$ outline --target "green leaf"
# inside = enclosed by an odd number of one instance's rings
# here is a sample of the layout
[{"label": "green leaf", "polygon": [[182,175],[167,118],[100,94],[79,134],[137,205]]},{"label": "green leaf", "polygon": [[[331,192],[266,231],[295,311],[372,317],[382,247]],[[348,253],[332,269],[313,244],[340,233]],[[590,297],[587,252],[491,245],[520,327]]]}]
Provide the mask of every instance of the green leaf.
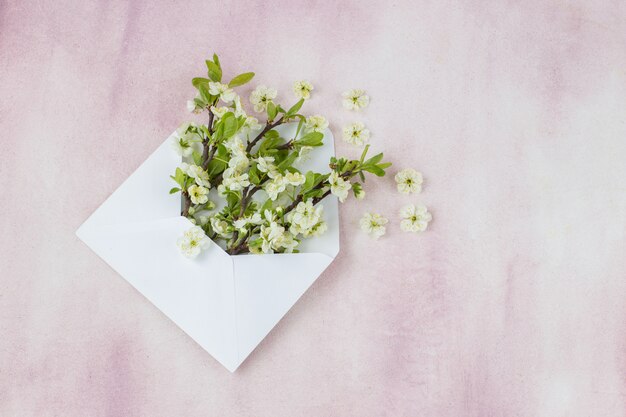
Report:
[{"label": "green leaf", "polygon": [[213,55],[213,61],[221,70],[221,64],[217,54],[215,52]]},{"label": "green leaf", "polygon": [[268,120],[274,120],[277,114],[277,109],[274,103],[270,101],[269,103],[268,101],[267,108]]},{"label": "green leaf", "polygon": [[208,86],[208,84],[210,80],[206,78],[198,77],[192,79],[192,83],[194,87],[199,88],[199,85],[204,85]]},{"label": "green leaf", "polygon": [[381,177],[385,175],[385,171],[377,166],[364,166],[363,165],[362,170],[372,173],[377,176]]},{"label": "green leaf", "polygon": [[268,198],[262,206],[260,210],[261,215],[264,215],[265,210],[271,210],[273,206],[273,204],[272,200]]},{"label": "green leaf", "polygon": [[377,166],[382,169],[385,169],[393,165],[392,164],[391,162],[385,162],[387,163],[378,164]]},{"label": "green leaf", "polygon": [[308,171],[305,175],[305,182],[302,186],[302,190],[308,190],[312,188],[315,180],[315,173],[312,171]]},{"label": "green leaf", "polygon": [[283,170],[284,170],[290,166],[294,163],[298,156],[298,152],[296,151],[291,153],[278,165],[278,169]]},{"label": "green leaf", "polygon": [[322,146],[323,140],[324,135],[319,132],[311,132],[294,142],[300,146],[311,146],[315,147],[318,146]]},{"label": "green leaf", "polygon": [[214,159],[212,159],[209,163],[207,169],[208,173],[211,178],[213,178],[221,173],[226,169],[227,165],[227,164],[220,160]]},{"label": "green leaf", "polygon": [[286,114],[287,117],[292,115],[298,112],[302,106],[304,102],[304,99],[301,99],[289,109]]},{"label": "green leaf", "polygon": [[257,164],[253,164],[253,165],[248,172],[250,180],[254,185],[259,185],[261,181],[259,174],[259,171],[257,167]]},{"label": "green leaf", "polygon": [[383,156],[383,153],[380,153],[369,159],[364,162],[364,165],[375,165],[382,160]]},{"label": "green leaf", "polygon": [[224,127],[223,134],[223,138],[227,139],[233,136],[237,132],[238,128],[238,124],[237,120],[232,112],[228,112],[222,117],[221,121]]},{"label": "green leaf", "polygon": [[210,94],[208,89],[208,85],[203,84],[199,84],[198,87],[197,87],[203,100],[207,103],[209,103],[213,102],[214,97]]},{"label": "green leaf", "polygon": [[206,64],[208,71],[208,75],[211,80],[217,82],[221,82],[222,75],[222,71],[219,65],[212,61],[206,60]]},{"label": "green leaf", "polygon": [[192,157],[195,164],[196,165],[200,166],[202,162],[202,156],[199,152],[194,150],[192,153]]},{"label": "green leaf", "polygon": [[368,145],[370,144],[366,145],[361,155],[360,160],[359,160],[361,164],[362,164],[369,149],[370,145]]},{"label": "green leaf", "polygon": [[232,88],[235,87],[240,86],[247,83],[248,82],[254,77],[255,73],[253,72],[247,72],[238,75],[231,80],[228,85]]},{"label": "green leaf", "polygon": [[267,136],[266,134],[265,139],[261,144],[259,148],[259,154],[264,153],[268,151],[270,149],[272,149],[278,146],[283,143],[283,141],[278,135]]},{"label": "green leaf", "polygon": [[170,176],[174,181],[184,188],[185,184],[186,176],[184,172],[179,168],[176,168],[175,174],[174,176]]},{"label": "green leaf", "polygon": [[170,188],[169,194],[173,194],[178,192],[182,189],[175,187],[171,189]]}]

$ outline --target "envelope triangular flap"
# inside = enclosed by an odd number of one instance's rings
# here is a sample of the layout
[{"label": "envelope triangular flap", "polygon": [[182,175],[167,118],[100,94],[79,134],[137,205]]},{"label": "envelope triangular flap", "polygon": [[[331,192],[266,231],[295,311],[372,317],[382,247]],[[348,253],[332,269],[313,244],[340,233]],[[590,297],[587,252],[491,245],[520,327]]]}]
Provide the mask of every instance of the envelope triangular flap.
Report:
[{"label": "envelope triangular flap", "polygon": [[333,257],[319,253],[300,253],[302,254],[249,255],[233,256],[234,268],[236,311],[237,341],[239,361],[243,362],[246,358],[297,301],[333,260]]},{"label": "envelope triangular flap", "polygon": [[180,215],[180,195],[168,195],[168,191],[176,185],[169,176],[174,174],[176,167],[180,166],[182,160],[170,147],[170,139],[174,133],[159,146],[137,170],[125,180],[122,184],[90,217],[83,226],[92,227],[116,224],[125,224],[174,217]]},{"label": "envelope triangular flap", "polygon": [[228,369],[233,371],[237,365],[234,285],[232,259],[215,244],[211,242],[211,247],[194,260],[182,258],[175,245],[176,239],[192,225],[186,218],[180,217],[130,224],[109,226],[100,230],[93,239],[88,233],[82,239],[113,268],[150,301]]}]

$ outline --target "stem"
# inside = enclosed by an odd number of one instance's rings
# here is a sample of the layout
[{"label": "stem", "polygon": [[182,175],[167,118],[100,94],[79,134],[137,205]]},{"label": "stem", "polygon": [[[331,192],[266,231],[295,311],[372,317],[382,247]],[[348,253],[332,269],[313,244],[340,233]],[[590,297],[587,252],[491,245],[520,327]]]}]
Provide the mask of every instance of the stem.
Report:
[{"label": "stem", "polygon": [[185,217],[189,217],[189,209],[191,205],[191,200],[187,191],[183,191],[182,194],[184,200],[184,204],[183,209],[180,214]]},{"label": "stem", "polygon": [[251,150],[266,133],[271,130],[275,127],[283,123],[283,117],[282,117],[277,120],[277,121],[273,123],[267,122],[265,128],[250,142],[248,144],[246,148],[246,152],[250,153]]},{"label": "stem", "polygon": [[[209,145],[210,139],[210,136],[203,142],[202,169],[206,170],[215,153],[217,148]],[[213,133],[212,127],[214,119],[214,114],[209,108],[209,117],[208,128],[209,134]]]}]

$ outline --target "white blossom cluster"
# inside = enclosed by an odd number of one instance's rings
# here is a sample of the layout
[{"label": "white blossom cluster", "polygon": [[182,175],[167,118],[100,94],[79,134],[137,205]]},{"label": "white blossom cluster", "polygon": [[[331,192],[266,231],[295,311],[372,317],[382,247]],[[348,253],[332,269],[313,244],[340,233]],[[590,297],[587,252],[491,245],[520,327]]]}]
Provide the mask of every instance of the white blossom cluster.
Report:
[{"label": "white blossom cluster", "polygon": [[[193,259],[213,241],[219,244],[231,255],[246,253],[293,253],[304,239],[314,238],[328,231],[322,200],[331,194],[343,203],[352,193],[358,201],[365,197],[363,186],[365,175],[383,176],[391,164],[382,161],[383,153],[367,158],[370,130],[361,122],[355,121],[342,129],[343,138],[349,143],[365,147],[359,160],[333,157],[329,160],[329,172],[303,171],[299,169],[316,147],[322,146],[325,132],[329,129],[329,121],[321,114],[305,115],[300,111],[305,101],[311,100],[315,87],[307,80],[296,81],[291,88],[298,101],[294,105],[283,107],[278,101],[278,90],[260,83],[251,91],[248,100],[255,112],[265,116],[263,122],[246,112],[244,101],[234,89],[248,82],[255,76],[251,72],[239,74],[227,82],[223,80],[223,71],[218,57],[214,54],[212,59],[206,61],[208,78],[198,77],[191,80],[198,93],[187,104],[188,110],[196,114],[205,113],[209,123],[183,123],[171,140],[171,147],[183,160],[171,177],[178,185],[170,190],[171,194],[180,193],[182,200],[181,214],[194,224],[176,242],[182,254]],[[369,105],[370,99],[364,90],[354,89],[342,94],[342,103],[347,110],[360,111]],[[387,220],[379,215],[370,215],[367,222],[367,232],[376,237],[383,236]],[[424,214],[417,208],[411,212],[406,209],[407,221],[416,222],[413,228],[423,228]],[[284,137],[275,127],[290,122],[298,125],[294,136]],[[406,189],[414,189],[414,183]]]}]

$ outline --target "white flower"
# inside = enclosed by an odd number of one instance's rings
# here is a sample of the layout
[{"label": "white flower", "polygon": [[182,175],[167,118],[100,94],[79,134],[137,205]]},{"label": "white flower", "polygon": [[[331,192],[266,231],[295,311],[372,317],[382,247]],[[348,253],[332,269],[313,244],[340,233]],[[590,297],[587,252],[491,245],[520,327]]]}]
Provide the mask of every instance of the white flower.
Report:
[{"label": "white flower", "polygon": [[177,128],[176,133],[179,137],[186,137],[186,139],[192,139],[195,134],[196,134],[196,130],[198,126],[195,123],[191,122],[184,122]]},{"label": "white flower", "polygon": [[303,235],[306,237],[312,236],[315,237],[319,236],[326,232],[328,228],[327,223],[324,221],[320,221],[307,231],[308,232]]},{"label": "white flower", "polygon": [[421,173],[413,169],[409,168],[399,171],[395,176],[395,180],[397,184],[397,190],[401,193],[405,194],[418,193],[420,192],[422,188],[423,178]]},{"label": "white flower", "polygon": [[217,82],[209,82],[209,93],[214,96],[218,96],[223,102],[229,103],[233,101],[236,95],[233,89],[229,88],[228,85]]},{"label": "white flower", "polygon": [[306,100],[310,98],[310,92],[314,89],[313,85],[309,82],[305,80],[296,81],[293,86],[293,91],[295,95],[298,99],[304,99]]},{"label": "white flower", "polygon": [[386,230],[385,226],[388,222],[388,220],[379,214],[375,213],[365,213],[360,222],[361,229],[373,238],[377,239],[385,234]]},{"label": "white flower", "polygon": [[333,171],[330,175],[328,179],[331,189],[332,194],[338,197],[339,201],[343,203],[347,197],[348,193],[352,186],[350,182],[346,181],[342,178],[341,178],[337,172]]},{"label": "white flower", "polygon": [[320,222],[323,212],[323,206],[314,207],[311,198],[306,202],[301,202],[286,216],[288,221],[290,222],[290,232],[294,235],[302,234],[306,237],[312,234],[323,233],[326,229],[325,225],[319,224],[325,222]]},{"label": "white flower", "polygon": [[234,155],[237,154],[246,154],[245,146],[240,136],[236,134],[223,142],[224,145],[230,153]]},{"label": "white flower", "polygon": [[194,185],[188,186],[187,192],[193,204],[203,204],[208,201],[208,197],[209,189],[201,186]]},{"label": "white flower", "polygon": [[250,94],[250,101],[253,105],[256,112],[263,112],[266,110],[268,102],[270,102],[277,97],[277,89],[269,88],[264,85],[260,85]]},{"label": "white flower", "polygon": [[298,172],[287,172],[284,176],[284,180],[288,183],[293,186],[298,186],[303,184],[306,180],[305,176],[302,174]]},{"label": "white flower", "polygon": [[196,184],[203,187],[210,188],[211,186],[208,173],[201,167],[197,165],[187,165],[184,172],[190,177],[195,179]]},{"label": "white flower", "polygon": [[210,218],[210,222],[212,230],[217,234],[223,237],[228,239],[228,238],[232,237],[232,228],[230,224],[226,221],[217,217],[218,216],[214,216]]},{"label": "white flower", "polygon": [[287,183],[282,175],[278,173],[273,179],[273,180],[267,183],[266,184],[264,189],[267,194],[272,201],[276,200],[281,192],[285,191]]},{"label": "white flower", "polygon": [[280,247],[284,248],[284,253],[292,253],[299,243],[295,238],[290,232],[284,232],[281,236],[274,240],[273,244],[280,248]]},{"label": "white flower", "polygon": [[370,135],[370,131],[366,128],[364,124],[360,122],[355,122],[343,128],[343,138],[346,142],[357,145],[362,145],[369,140]]},{"label": "white flower", "polygon": [[432,215],[428,211],[426,207],[422,205],[416,206],[412,204],[403,207],[400,211],[400,215],[403,219],[400,225],[402,230],[406,232],[422,232],[426,230],[429,222],[432,220]]},{"label": "white flower", "polygon": [[218,119],[222,118],[223,116],[231,110],[230,108],[222,106],[222,107],[211,106],[210,109],[211,111],[215,116]]},{"label": "white flower", "polygon": [[186,157],[190,157],[193,152],[193,148],[188,140],[183,137],[173,136],[170,143],[173,150],[179,155]]},{"label": "white flower", "polygon": [[197,93],[195,99],[191,100],[188,100],[186,105],[189,112],[195,113],[199,113],[203,110],[202,109],[198,104],[196,100],[196,99],[200,99],[201,97],[199,93]]},{"label": "white flower", "polygon": [[248,117],[241,103],[241,99],[239,95],[236,95],[234,99],[234,115],[237,117],[244,116]]},{"label": "white flower", "polygon": [[322,132],[328,128],[329,124],[325,117],[319,115],[315,115],[307,118],[305,124],[305,128],[310,131],[318,132]]},{"label": "white flower", "polygon": [[265,157],[261,156],[261,157],[256,158],[258,170],[261,172],[265,173],[272,172],[276,171],[276,167],[273,163],[275,159],[274,157],[269,156]]},{"label": "white flower", "polygon": [[281,239],[282,239],[285,232],[285,227],[281,226],[276,222],[272,221],[269,225],[262,225],[261,227],[260,234],[259,234],[262,241],[262,251],[265,253],[272,253],[276,250],[280,248]]},{"label": "white flower", "polygon": [[245,152],[236,151],[232,153],[231,158],[228,163],[229,167],[234,169],[237,171],[242,171],[246,169],[249,165],[249,160]]},{"label": "white flower", "polygon": [[243,134],[249,134],[250,132],[254,132],[258,131],[262,129],[262,126],[255,117],[249,116],[248,116],[240,130]]},{"label": "white flower", "polygon": [[251,216],[246,216],[234,221],[233,224],[234,227],[239,230],[245,230],[248,225],[258,225],[262,223],[262,219],[260,214],[259,213],[255,213]]},{"label": "white flower", "polygon": [[194,226],[187,230],[177,241],[177,245],[183,255],[189,258],[195,258],[203,249],[207,249],[209,246],[209,239],[200,226]]},{"label": "white flower", "polygon": [[359,89],[353,89],[348,91],[347,91],[342,94],[343,98],[343,107],[349,110],[354,110],[358,111],[363,108],[367,107],[369,103],[369,96],[367,96],[365,90]]},{"label": "white flower", "polygon": [[233,168],[227,168],[223,173],[223,178],[222,185],[228,189],[232,191],[239,191],[246,187],[250,185],[248,173],[243,173]]}]

